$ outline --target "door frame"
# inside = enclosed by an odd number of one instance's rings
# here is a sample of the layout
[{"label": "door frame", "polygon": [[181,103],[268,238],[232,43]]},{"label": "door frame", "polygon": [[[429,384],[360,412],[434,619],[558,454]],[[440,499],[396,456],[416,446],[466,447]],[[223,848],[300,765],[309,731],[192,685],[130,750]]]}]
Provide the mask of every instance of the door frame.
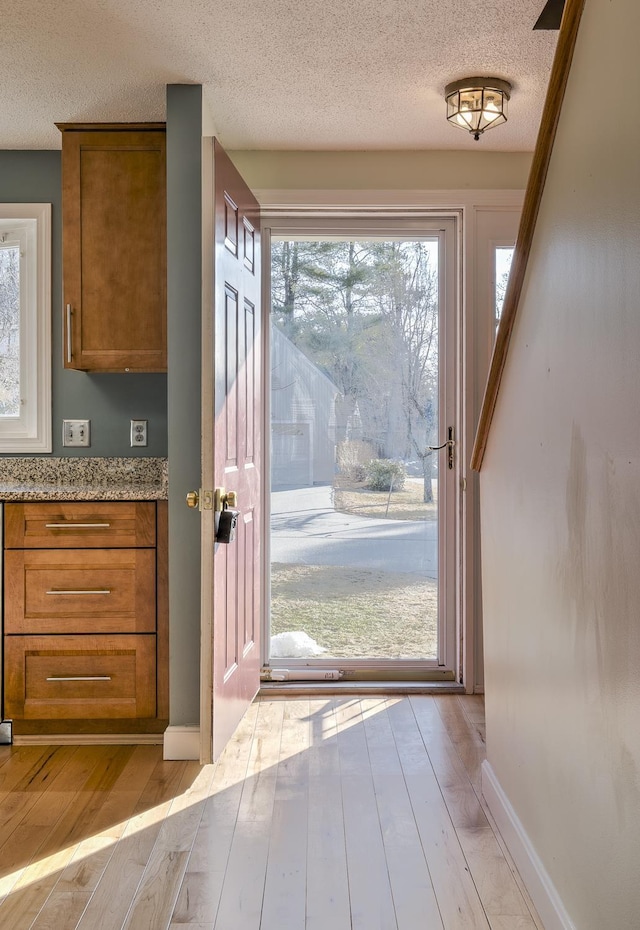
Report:
[{"label": "door frame", "polygon": [[[314,236],[319,238],[401,236],[409,241],[413,238],[439,238],[444,259],[439,265],[442,328],[439,339],[439,360],[445,366],[441,383],[447,388],[439,393],[439,442],[443,441],[448,425],[455,425],[457,438],[462,436],[459,378],[461,356],[461,213],[459,209],[416,210],[343,208],[319,210],[315,208],[266,214],[262,210],[262,265],[263,359],[270,358],[271,269],[271,238]],[[462,583],[460,537],[462,447],[458,438],[455,450],[454,473],[446,483],[447,494],[439,515],[438,550],[439,573],[444,567],[438,613],[438,653],[435,660],[351,659],[347,661],[288,659],[286,663],[290,669],[348,667],[345,679],[405,678],[444,681],[460,681],[460,611]],[[264,565],[262,599],[262,651],[263,677],[269,678],[266,652],[269,638],[270,572],[270,445],[270,405],[269,364],[264,364],[263,387],[264,404],[263,495],[264,509],[262,545]],[[440,475],[447,455],[444,449],[439,455]]]}]

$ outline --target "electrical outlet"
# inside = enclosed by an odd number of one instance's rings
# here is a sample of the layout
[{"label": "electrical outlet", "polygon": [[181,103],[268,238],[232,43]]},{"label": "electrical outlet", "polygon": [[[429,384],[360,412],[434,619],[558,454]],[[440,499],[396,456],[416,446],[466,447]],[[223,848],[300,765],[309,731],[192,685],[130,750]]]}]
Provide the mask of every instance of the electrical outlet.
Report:
[{"label": "electrical outlet", "polygon": [[77,420],[65,419],[63,422],[63,446],[74,447],[86,447],[90,446],[90,420]]},{"label": "electrical outlet", "polygon": [[130,443],[131,447],[142,446],[147,446],[147,427],[148,421],[145,419],[131,419],[130,424]]}]

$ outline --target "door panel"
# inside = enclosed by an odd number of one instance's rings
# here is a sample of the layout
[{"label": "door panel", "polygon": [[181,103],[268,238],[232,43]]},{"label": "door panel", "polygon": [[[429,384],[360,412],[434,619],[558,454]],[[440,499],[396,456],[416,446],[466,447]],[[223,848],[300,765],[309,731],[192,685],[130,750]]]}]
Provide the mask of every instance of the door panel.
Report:
[{"label": "door panel", "polygon": [[325,670],[342,672],[352,678],[380,677],[454,679],[457,660],[456,649],[458,467],[455,453],[448,462],[457,437],[457,296],[455,220],[451,219],[307,217],[292,217],[268,229],[271,256],[270,385],[271,465],[270,602],[271,666],[290,679],[312,677]]},{"label": "door panel", "polygon": [[260,531],[261,508],[260,439],[261,409],[259,205],[218,142],[214,141],[213,159],[214,213],[214,256],[212,346],[213,417],[205,415],[203,442],[211,446],[203,460],[211,462],[211,474],[203,466],[203,487],[222,487],[236,493],[239,515],[235,540],[228,545],[215,542],[214,535],[220,516],[203,523],[203,533],[210,534],[202,552],[212,554],[212,574],[204,572],[205,585],[211,580],[213,592],[212,640],[207,647],[212,651],[211,668],[211,758],[218,757],[259,687],[260,661]]}]

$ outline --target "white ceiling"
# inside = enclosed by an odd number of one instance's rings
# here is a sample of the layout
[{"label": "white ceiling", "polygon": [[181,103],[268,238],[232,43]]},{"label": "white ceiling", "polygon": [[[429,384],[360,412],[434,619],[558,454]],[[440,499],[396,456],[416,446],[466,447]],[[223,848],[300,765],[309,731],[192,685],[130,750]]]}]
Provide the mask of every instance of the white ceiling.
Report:
[{"label": "white ceiling", "polygon": [[[558,33],[531,30],[545,0],[171,0],[2,0],[0,15],[0,60],[2,64],[2,91],[0,97],[0,148],[59,148],[60,141],[53,121],[156,121],[164,118],[166,83],[202,83],[222,143],[232,149],[465,149],[524,151],[533,149]],[[470,75],[492,75],[513,82],[509,124],[486,134],[478,143],[445,122],[443,94],[445,83]]]}]

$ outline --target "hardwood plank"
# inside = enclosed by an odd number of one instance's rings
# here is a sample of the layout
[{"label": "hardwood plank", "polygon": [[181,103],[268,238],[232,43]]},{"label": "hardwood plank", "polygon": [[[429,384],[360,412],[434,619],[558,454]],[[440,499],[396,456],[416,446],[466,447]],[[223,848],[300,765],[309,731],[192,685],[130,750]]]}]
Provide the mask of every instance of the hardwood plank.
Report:
[{"label": "hardwood plank", "polygon": [[188,926],[190,930],[214,930],[214,926],[212,923],[192,922],[191,921],[184,923],[173,920],[169,927],[169,930],[184,930],[184,926]]},{"label": "hardwood plank", "polygon": [[[159,746],[15,750],[0,766],[0,780],[11,815],[4,847],[7,897],[0,905],[0,925],[20,930],[163,930],[189,927],[204,930],[326,930],[415,930],[543,930],[474,779],[476,762],[483,750],[481,701],[427,696],[418,698],[342,698],[254,702],[216,766],[161,761]],[[32,859],[15,868],[16,847]],[[10,786],[20,789],[15,801]]]},{"label": "hardwood plank", "polygon": [[192,766],[185,762],[168,762],[159,761],[137,803],[133,816],[129,819],[91,899],[78,925],[77,930],[94,930],[99,927],[103,930],[121,930],[165,817],[180,786],[192,776]]},{"label": "hardwood plank", "polygon": [[282,728],[277,774],[279,779],[284,777],[306,779],[308,772],[308,750],[310,743],[309,699],[298,699],[284,704]]},{"label": "hardwood plank", "polygon": [[[49,921],[49,911],[48,900],[63,870],[75,854],[75,844],[52,841],[67,810],[72,807],[75,816],[82,810],[81,797],[110,778],[111,763],[118,752],[112,748],[105,759],[104,754],[95,747],[82,747],[74,750],[69,747],[70,756],[50,781],[46,791],[36,796],[37,800],[29,809],[29,825],[25,828],[30,832],[37,828],[39,832],[39,845],[31,850],[33,861],[22,870],[10,894],[2,904],[1,917],[8,925],[16,928],[30,926],[42,907],[47,906],[47,911],[39,919],[42,924]],[[23,840],[22,825],[11,835],[12,847],[18,835]],[[86,899],[78,915],[84,910]],[[85,824],[83,829],[88,830],[89,826]]]},{"label": "hardwood plank", "polygon": [[267,772],[275,777],[275,769],[280,758],[282,733],[285,704],[280,701],[259,701],[256,706],[256,720],[253,735],[250,756],[247,768],[247,774],[252,775],[262,772]]},{"label": "hardwood plank", "polygon": [[362,701],[363,707],[371,713],[365,712],[365,726],[380,822],[396,916],[398,930],[412,930],[421,924],[430,928],[443,928],[437,901],[412,809],[386,708],[386,701]]},{"label": "hardwood plank", "polygon": [[167,800],[131,818],[126,827],[78,924],[77,930],[94,930],[99,927],[103,930],[121,930],[125,919],[171,802]]},{"label": "hardwood plank", "polygon": [[[77,752],[73,747],[53,750],[49,749],[36,757],[31,766],[16,783],[12,792],[8,792],[2,802],[3,822],[0,832],[0,891],[4,897],[19,886],[25,871],[37,852],[42,849],[43,835],[42,827],[29,819],[32,814],[38,820],[38,810],[46,805],[49,792],[66,777],[65,769]],[[3,913],[7,905],[3,897],[0,909]]]},{"label": "hardwood plank", "polygon": [[63,930],[75,928],[90,899],[90,892],[55,892],[47,899],[46,904],[36,918],[31,926],[30,930]]},{"label": "hardwood plank", "polygon": [[1,800],[3,813],[3,821],[1,831],[0,854],[9,841],[12,833],[40,800],[43,793],[50,789],[61,776],[65,766],[73,757],[76,751],[74,747],[63,747],[59,749],[50,749],[42,755],[36,758],[31,766],[5,795]]},{"label": "hardwood plank", "polygon": [[493,832],[487,823],[486,828],[479,829],[457,828],[457,834],[472,876],[485,911],[490,918],[501,916],[519,917],[530,917],[530,912],[519,890],[512,873]]},{"label": "hardwood plank", "polygon": [[[187,867],[178,895],[172,917],[175,925],[200,924],[212,926],[219,906],[222,889],[241,804],[246,791],[252,794],[253,784],[248,787],[247,781],[261,777],[262,757],[273,753],[273,747],[268,745],[268,736],[275,737],[279,749],[279,729],[269,735],[270,713],[256,702],[248,711],[231,741],[222,754],[216,765],[209,796],[205,802],[202,818],[197,829]],[[241,815],[248,817],[255,808],[247,801]],[[246,777],[250,767],[257,771],[257,776]]]},{"label": "hardwood plank", "polygon": [[260,810],[269,812],[270,827],[260,930],[278,930],[284,926],[304,926],[305,910],[309,746],[310,742],[309,699],[300,699],[284,704],[278,763],[271,770],[271,775],[263,774],[264,799]]},{"label": "hardwood plank", "polygon": [[351,930],[351,921],[344,822],[335,712],[335,701],[309,701],[311,739],[309,758],[308,823],[307,841],[306,930],[325,930],[328,926],[334,930]]},{"label": "hardwood plank", "polygon": [[284,927],[305,927],[306,899],[308,814],[308,781],[299,774],[292,778],[285,768],[285,776],[278,774],[271,823],[260,930],[280,930]]},{"label": "hardwood plank", "polygon": [[492,916],[490,919],[491,930],[537,930],[537,927],[542,925],[537,925],[530,916]]},{"label": "hardwood plank", "polygon": [[[259,927],[261,915],[269,844],[269,838],[276,779],[268,777],[265,770],[265,777],[261,779],[263,812],[257,819],[258,806],[245,798],[245,790],[251,795],[254,791],[253,775],[248,786],[244,786],[241,801],[244,805],[239,809],[236,826],[227,849],[228,857],[218,899],[218,906],[214,926],[220,930],[232,927],[236,930],[254,930]],[[265,753],[270,759],[279,759],[281,751],[281,730],[273,732],[273,742],[261,743],[260,753]],[[260,732],[264,737],[269,711],[258,702],[251,707],[261,720]],[[256,754],[252,763],[256,766]]]},{"label": "hardwood plank", "polygon": [[[436,760],[446,761],[455,781],[470,780],[476,790],[481,790],[481,775],[480,766],[486,755],[484,744],[472,737],[471,730],[463,715],[455,712],[455,700],[444,706],[435,698],[430,696],[423,698],[409,700],[416,719],[420,732],[427,747],[430,760],[435,765]],[[442,764],[440,778],[448,778],[447,766]]]},{"label": "hardwood plank", "polygon": [[90,777],[101,765],[101,757],[94,747],[84,747],[76,749],[72,756],[44,794],[40,795],[29,811],[29,825],[41,828],[43,844],[49,832],[58,822],[71,805],[75,808],[78,795],[85,789]]},{"label": "hardwood plank", "polygon": [[0,800],[4,797],[6,792],[12,788],[34,764],[38,758],[51,751],[50,747],[42,746],[18,746],[14,745],[0,747]]},{"label": "hardwood plank", "polygon": [[117,841],[122,835],[144,789],[161,757],[161,750],[157,747],[141,746],[136,748],[129,764],[116,781],[93,823],[95,833],[79,843],[72,859],[61,875],[53,894],[64,894],[76,892],[94,892],[115,849]]},{"label": "hardwood plank", "polygon": [[360,705],[351,701],[347,704],[339,703],[336,710],[338,719],[338,744],[340,761],[347,861],[353,930],[397,930],[397,925],[380,825],[377,814],[376,799]]},{"label": "hardwood plank", "polygon": [[[34,904],[37,899],[43,904],[59,880],[60,872],[56,871],[59,861],[64,865],[75,855],[73,848],[66,850],[58,844],[49,840],[61,819],[70,814],[75,815],[78,797],[101,761],[100,754],[95,748],[83,747],[75,751],[45,792],[40,795],[28,814],[28,823],[19,825],[13,832],[7,845],[0,852],[0,860],[6,862],[15,861],[15,849],[20,849],[24,858],[28,864],[14,872],[13,881],[5,879],[3,891],[11,893],[10,897],[17,897],[0,908],[2,914],[14,914],[19,906],[18,898],[24,897],[20,889],[36,881],[39,887],[32,895]],[[57,859],[64,849],[65,859]]]},{"label": "hardwood plank", "polygon": [[73,856],[74,848],[70,847],[38,860],[24,869],[11,892],[2,903],[0,911],[0,925],[15,930],[29,930],[50,895],[59,875]]},{"label": "hardwood plank", "polygon": [[134,930],[153,930],[168,925],[177,899],[197,830],[200,824],[214,773],[214,765],[204,766],[193,783],[172,801],[136,893],[131,909],[123,926],[123,930],[130,927]]},{"label": "hardwood plank", "polygon": [[43,848],[48,849],[57,849],[76,844],[86,838],[87,824],[93,824],[103,805],[105,798],[124,771],[134,752],[134,746],[110,747],[111,751],[105,757],[105,764],[95,768],[73,805],[72,816],[60,819],[49,835]]},{"label": "hardwood plank", "polygon": [[[488,821],[471,780],[476,778],[476,766],[484,757],[484,747],[479,745],[476,727],[464,714],[458,698],[446,703],[435,697],[433,703],[447,730],[442,734],[439,751],[428,751],[452,822],[485,911],[489,915],[528,916],[529,910]],[[437,719],[433,717],[433,708],[428,701],[411,701],[420,731],[425,738],[425,720],[429,721],[434,728],[438,727]],[[473,765],[458,764],[465,758],[472,758]],[[448,738],[451,746],[445,746]]]},{"label": "hardwood plank", "polygon": [[468,868],[466,860],[434,773],[428,774],[421,765],[416,772],[414,761],[418,745],[422,738],[409,701],[394,705],[394,734],[416,823],[429,869],[445,930],[488,930],[489,925]]},{"label": "hardwood plank", "polygon": [[217,930],[257,930],[260,924],[270,835],[270,823],[266,821],[238,821],[233,837],[216,919],[214,926]]},{"label": "hardwood plank", "polygon": [[[518,872],[516,867],[483,796],[480,793],[479,800],[484,812],[491,827],[504,857],[509,866],[514,880],[527,906],[530,915],[537,930],[545,930],[545,929],[521,877]],[[508,914],[504,919],[511,919]]]},{"label": "hardwood plank", "polygon": [[[161,766],[164,773],[167,764],[162,761],[162,747],[144,745],[135,747],[130,759],[115,780],[110,790],[107,790],[99,808],[93,812],[91,821],[95,835],[110,835],[115,828],[124,829],[129,818],[143,806],[148,788]],[[176,780],[174,783],[176,791],[180,782]]]},{"label": "hardwood plank", "polygon": [[[483,698],[461,695],[410,700],[421,733],[429,750],[429,756],[470,868],[488,914],[493,917],[500,916],[530,915],[534,923],[539,919],[519,875],[499,835],[482,797],[479,767],[485,756],[483,733]],[[477,855],[477,845],[484,838],[485,854]],[[470,706],[474,713],[467,713]]]}]

